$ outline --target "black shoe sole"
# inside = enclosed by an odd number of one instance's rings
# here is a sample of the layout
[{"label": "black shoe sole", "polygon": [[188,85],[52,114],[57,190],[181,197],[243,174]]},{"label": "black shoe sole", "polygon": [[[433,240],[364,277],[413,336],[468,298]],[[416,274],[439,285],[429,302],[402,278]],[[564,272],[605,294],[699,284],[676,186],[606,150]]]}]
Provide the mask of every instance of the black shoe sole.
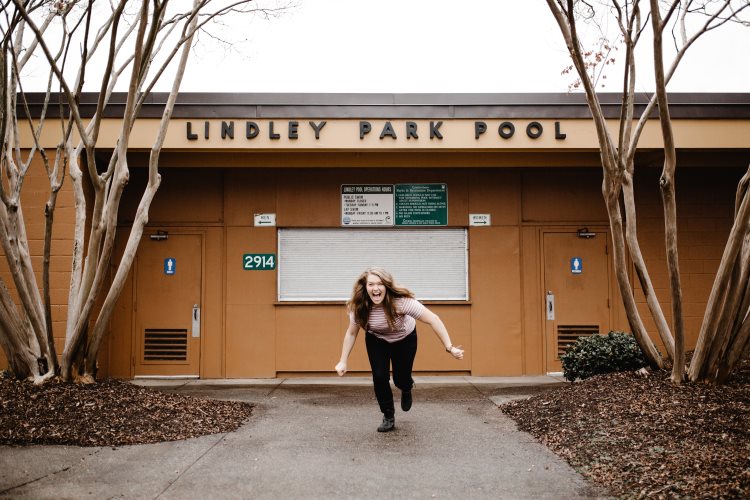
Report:
[{"label": "black shoe sole", "polygon": [[402,393],[401,400],[401,409],[406,412],[409,411],[412,405],[412,397],[411,392],[407,392],[409,393]]},{"label": "black shoe sole", "polygon": [[378,432],[387,432],[391,431],[395,429],[395,421],[394,421],[389,425],[391,426],[385,426],[385,423],[381,424],[377,429]]}]

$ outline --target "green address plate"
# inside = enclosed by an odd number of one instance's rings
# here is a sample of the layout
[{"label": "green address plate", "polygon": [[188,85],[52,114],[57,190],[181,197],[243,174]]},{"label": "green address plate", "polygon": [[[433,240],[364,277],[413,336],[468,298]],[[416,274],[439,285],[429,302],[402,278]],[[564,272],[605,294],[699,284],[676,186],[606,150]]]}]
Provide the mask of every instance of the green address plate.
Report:
[{"label": "green address plate", "polygon": [[275,254],[243,254],[243,270],[274,270],[276,266],[276,258]]}]

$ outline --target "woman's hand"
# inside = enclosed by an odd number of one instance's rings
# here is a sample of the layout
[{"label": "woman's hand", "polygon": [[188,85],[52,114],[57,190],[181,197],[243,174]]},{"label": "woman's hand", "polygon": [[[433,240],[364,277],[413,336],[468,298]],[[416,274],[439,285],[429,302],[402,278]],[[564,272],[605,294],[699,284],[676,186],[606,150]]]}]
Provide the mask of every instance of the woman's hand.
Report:
[{"label": "woman's hand", "polygon": [[339,376],[343,376],[347,371],[347,363],[343,361],[340,361],[337,365],[336,363],[335,369]]},{"label": "woman's hand", "polygon": [[463,359],[464,354],[464,350],[459,346],[451,346],[450,350],[449,351],[452,356],[456,359]]}]

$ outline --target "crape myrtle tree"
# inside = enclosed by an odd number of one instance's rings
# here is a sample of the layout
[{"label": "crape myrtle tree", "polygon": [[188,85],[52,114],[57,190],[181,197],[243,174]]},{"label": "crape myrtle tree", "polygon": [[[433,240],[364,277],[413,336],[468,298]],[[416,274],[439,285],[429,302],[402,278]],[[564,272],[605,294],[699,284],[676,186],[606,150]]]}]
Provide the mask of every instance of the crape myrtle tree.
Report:
[{"label": "crape myrtle tree", "polygon": [[[748,23],[742,16],[750,12],[748,0],[671,0],[667,1],[609,0],[594,1],[572,0],[546,0],[562,34],[578,78],[576,85],[582,87],[595,125],[603,171],[602,190],[612,235],[615,271],[625,310],[632,332],[652,368],[663,368],[671,361],[673,383],[681,383],[687,374],[692,381],[724,382],[750,345],[750,233],[750,202],[748,198],[749,170],[738,184],[735,205],[735,218],[712,289],[690,367],[686,371],[682,295],[677,246],[677,208],[675,198],[676,149],[668,103],[667,86],[689,48],[703,35],[730,22]],[[635,153],[647,119],[658,115],[663,143],[664,161],[659,183],[663,205],[665,243],[670,291],[672,323],[671,327],[658,300],[638,242],[634,190]],[[623,60],[620,116],[614,123],[608,123],[604,116],[596,90],[604,68],[612,61],[611,52],[617,45]],[[655,90],[640,115],[635,112],[636,70],[646,68],[636,62],[636,48],[642,39],[652,60]],[[636,305],[633,288],[628,277],[628,256],[632,260],[637,284],[643,292],[657,331],[665,349],[666,361],[656,348],[646,329]],[[611,43],[604,27],[613,24],[617,43]],[[585,34],[598,29],[598,35],[590,45]]]},{"label": "crape myrtle tree", "polygon": [[[0,154],[0,241],[13,283],[0,282],[0,342],[15,377],[29,377],[39,384],[59,374],[63,379],[95,382],[97,358],[113,309],[130,269],[148,217],[149,207],[160,184],[159,156],[190,53],[199,33],[219,39],[207,27],[220,25],[231,16],[260,14],[265,16],[277,14],[284,7],[262,8],[247,0],[1,0],[0,7],[2,46],[0,53],[0,135],[3,139]],[[141,106],[161,77],[171,86],[148,159],[148,177],[120,262],[112,262],[119,205],[129,177],[128,142]],[[70,183],[75,205],[75,223],[70,236],[73,245],[63,353],[56,352],[52,322],[50,294],[50,270],[52,234],[57,197],[65,181]],[[42,269],[34,269],[26,231],[27,221],[20,201],[25,178],[41,162],[49,180],[49,197],[42,213],[29,213],[30,218],[45,220]],[[106,154],[107,162],[96,162],[102,120],[117,83],[127,89],[123,113],[117,124],[115,147]],[[41,111],[32,117],[25,89],[25,69],[33,64],[42,67],[47,83]],[[84,119],[78,104],[85,82],[91,82],[98,91],[95,111],[90,119]],[[30,137],[30,146],[22,148],[21,136]],[[42,132],[54,138],[43,142]],[[48,113],[53,105],[57,113]]]}]

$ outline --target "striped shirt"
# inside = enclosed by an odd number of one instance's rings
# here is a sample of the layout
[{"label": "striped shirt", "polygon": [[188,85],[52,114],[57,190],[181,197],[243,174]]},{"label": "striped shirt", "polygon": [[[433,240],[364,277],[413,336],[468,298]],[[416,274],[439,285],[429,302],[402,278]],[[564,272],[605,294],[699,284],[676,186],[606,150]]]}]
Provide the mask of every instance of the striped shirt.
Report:
[{"label": "striped shirt", "polygon": [[[395,317],[395,329],[391,329],[388,324],[385,311],[382,305],[373,305],[370,312],[367,328],[367,331],[384,340],[391,343],[401,340],[410,334],[414,329],[416,325],[416,319],[420,318],[427,308],[415,299],[406,297],[395,299],[394,304],[397,313]],[[355,324],[354,314],[350,312],[350,323]]]}]

